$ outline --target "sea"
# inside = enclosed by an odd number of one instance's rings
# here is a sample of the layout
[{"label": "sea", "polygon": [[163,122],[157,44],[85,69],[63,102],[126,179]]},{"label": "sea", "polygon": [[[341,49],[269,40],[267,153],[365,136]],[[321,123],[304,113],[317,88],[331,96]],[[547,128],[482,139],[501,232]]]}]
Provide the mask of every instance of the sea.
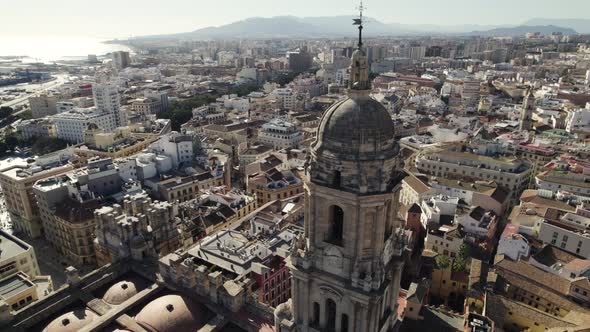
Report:
[{"label": "sea", "polygon": [[13,57],[21,57],[21,62],[38,62],[49,63],[62,60],[80,60],[87,59],[89,54],[100,56],[115,51],[131,51],[127,46],[115,44],[105,44],[106,39],[92,37],[70,36],[0,36],[0,61],[5,61]]}]

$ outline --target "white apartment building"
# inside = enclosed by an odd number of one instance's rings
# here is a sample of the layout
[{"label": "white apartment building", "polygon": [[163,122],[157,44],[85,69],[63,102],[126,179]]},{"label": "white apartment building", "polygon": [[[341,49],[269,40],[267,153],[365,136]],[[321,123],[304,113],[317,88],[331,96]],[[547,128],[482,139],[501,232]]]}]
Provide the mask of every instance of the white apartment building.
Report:
[{"label": "white apartment building", "polygon": [[552,170],[539,173],[535,178],[536,185],[538,189],[543,189],[555,192],[559,191],[572,193],[573,194],[583,196],[590,196],[590,174],[576,173],[567,171]]},{"label": "white apartment building", "polygon": [[343,86],[348,86],[349,81],[350,77],[350,73],[348,68],[341,68],[343,69],[338,69],[335,74],[335,81],[338,85]]},{"label": "white apartment building", "polygon": [[275,119],[263,125],[258,135],[258,140],[265,145],[272,146],[275,150],[279,150],[287,148],[296,148],[303,139],[303,135],[292,123]]},{"label": "white apartment building", "polygon": [[[159,173],[161,174],[169,172],[173,167],[172,160],[169,156],[154,154],[156,153],[140,153],[135,159],[135,175],[139,180],[143,180],[148,179],[154,177]],[[118,173],[121,175],[121,168]]]},{"label": "white apartment building", "polygon": [[101,76],[97,76],[96,83],[93,84],[92,88],[95,108],[100,112],[112,114],[116,122],[115,128],[124,125],[123,120],[123,116],[121,110],[120,97],[118,91],[118,85],[107,77]]},{"label": "white apartment building", "polygon": [[460,234],[456,226],[443,225],[437,229],[433,229],[428,232],[425,239],[425,250],[429,250],[452,258],[458,254],[463,243],[463,238],[460,237]]},{"label": "white apartment building", "polygon": [[169,157],[172,161],[172,167],[177,168],[183,163],[189,166],[193,159],[194,154],[193,151],[193,141],[191,136],[181,134],[177,132],[172,132],[163,136],[157,141],[153,143],[149,146],[149,149],[155,152]]},{"label": "white apartment building", "polygon": [[56,103],[56,107],[57,111],[56,113],[61,113],[73,110],[75,107],[75,106],[74,102],[66,100],[62,101],[60,101]]},{"label": "white apartment building", "polygon": [[131,104],[131,108],[135,111],[145,116],[146,116],[160,112],[161,108],[160,100],[155,98],[147,97],[145,98],[139,98],[134,100]]},{"label": "white apartment building", "polygon": [[494,212],[486,210],[478,206],[472,209],[468,214],[463,214],[457,217],[457,223],[463,226],[463,231],[468,234],[477,238],[482,238],[486,237],[491,239],[494,235],[497,228],[498,222],[497,217]]},{"label": "white apartment building", "polygon": [[519,198],[522,191],[528,187],[531,176],[532,168],[529,162],[523,160],[514,158],[510,159],[501,157],[496,158],[492,157],[478,155],[466,152],[459,152],[453,151],[442,150],[434,152],[426,152],[419,155],[416,159],[416,167],[422,172],[433,176],[451,179],[461,179],[467,181],[483,180],[486,181],[493,181],[511,191],[511,200],[515,202]]},{"label": "white apartment building", "polygon": [[498,243],[497,251],[497,255],[504,255],[515,261],[519,260],[519,259],[524,257],[528,257],[530,253],[530,246],[528,240],[522,235],[518,233],[519,228],[518,225],[508,224],[505,228],[502,234]]},{"label": "white apartment building", "polygon": [[550,244],[569,252],[587,259],[590,258],[590,218],[585,217],[568,212],[563,215],[559,220],[546,220],[542,222],[539,230],[538,239],[545,244]]},{"label": "white apartment building", "polygon": [[89,127],[89,125],[94,124],[106,132],[112,132],[117,126],[116,117],[111,113],[102,112],[92,107],[93,108],[78,109],[54,115],[51,118],[55,125],[57,138],[59,138],[74,143],[79,143],[84,141],[84,133]]},{"label": "white apartment building", "polygon": [[461,94],[463,102],[468,105],[473,105],[479,103],[480,97],[480,86],[481,82],[478,80],[464,80],[463,83],[462,92]]},{"label": "white apartment building", "polygon": [[590,135],[590,109],[579,109],[569,113],[567,120],[566,126],[566,130],[570,133],[574,134]]},{"label": "white apartment building", "polygon": [[300,78],[293,81],[291,85],[294,91],[301,94],[309,93],[311,98],[323,95],[327,93],[327,84],[322,80],[318,79],[315,77],[310,77],[306,78]]},{"label": "white apartment building", "polygon": [[223,95],[221,98],[224,108],[230,110],[236,110],[242,113],[248,112],[250,109],[250,99],[246,97],[240,97],[236,94],[232,94],[230,95]]},{"label": "white apartment building", "polygon": [[509,201],[509,192],[504,188],[485,181],[479,181],[475,183],[457,180],[452,180],[439,177],[430,180],[429,184],[433,193],[452,197],[456,197],[464,201],[471,206],[480,206],[485,209],[493,211],[499,215],[506,211]]},{"label": "white apartment building", "polygon": [[426,53],[426,46],[413,46],[408,48],[408,57],[411,59],[416,61],[421,59],[425,57]]},{"label": "white apartment building", "polygon": [[459,199],[455,197],[450,197],[441,195],[437,195],[426,200],[422,201],[421,208],[422,209],[421,222],[425,229],[429,229],[427,227],[429,223],[444,224],[452,224],[454,220]]},{"label": "white apartment building", "polygon": [[271,93],[271,97],[272,97],[278,100],[280,105],[281,105],[282,109],[289,110],[295,110],[298,105],[298,96],[299,96],[296,92],[289,88],[280,88],[275,90]]}]

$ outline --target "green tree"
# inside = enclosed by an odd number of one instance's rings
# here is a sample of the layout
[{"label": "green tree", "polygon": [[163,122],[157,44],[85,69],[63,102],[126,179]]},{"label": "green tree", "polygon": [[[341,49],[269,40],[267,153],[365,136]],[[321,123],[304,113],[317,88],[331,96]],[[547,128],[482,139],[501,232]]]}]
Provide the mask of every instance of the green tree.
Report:
[{"label": "green tree", "polygon": [[251,93],[252,92],[257,91],[261,88],[258,85],[254,84],[244,84],[242,85],[241,85],[231,89],[229,93],[232,94],[236,94],[241,97],[241,96],[245,96]]},{"label": "green tree", "polygon": [[291,82],[297,75],[299,74],[294,72],[288,71],[282,71],[274,74],[272,79],[270,80],[273,82],[277,83],[282,86],[283,86]]},{"label": "green tree", "polygon": [[26,143],[31,146],[31,153],[38,155],[42,155],[63,149],[67,147],[68,142],[60,139],[49,137],[41,137],[37,138],[33,138]]},{"label": "green tree", "polygon": [[451,267],[451,262],[449,258],[446,255],[438,254],[435,259],[437,266],[438,269],[447,269],[450,265]]},{"label": "green tree", "polygon": [[215,95],[199,95],[183,100],[177,101],[171,104],[170,109],[166,112],[159,113],[158,117],[162,119],[171,119],[171,126],[172,130],[179,131],[181,126],[192,118],[192,110],[199,107],[212,102],[216,100],[217,96]]},{"label": "green tree", "polygon": [[453,271],[460,272],[466,272],[468,269],[470,264],[471,258],[471,251],[470,247],[466,244],[463,244],[460,248],[458,255],[457,255],[453,261]]}]

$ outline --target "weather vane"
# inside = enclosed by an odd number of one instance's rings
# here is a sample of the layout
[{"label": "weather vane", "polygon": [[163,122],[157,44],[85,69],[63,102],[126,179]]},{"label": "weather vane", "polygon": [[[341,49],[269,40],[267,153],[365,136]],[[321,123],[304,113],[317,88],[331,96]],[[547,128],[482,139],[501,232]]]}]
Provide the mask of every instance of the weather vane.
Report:
[{"label": "weather vane", "polygon": [[360,13],[358,18],[353,19],[353,25],[358,25],[359,33],[358,47],[361,48],[362,46],[362,39],[363,19],[363,10],[366,9],[363,4],[363,1],[361,0],[360,3],[360,5],[358,7]]}]

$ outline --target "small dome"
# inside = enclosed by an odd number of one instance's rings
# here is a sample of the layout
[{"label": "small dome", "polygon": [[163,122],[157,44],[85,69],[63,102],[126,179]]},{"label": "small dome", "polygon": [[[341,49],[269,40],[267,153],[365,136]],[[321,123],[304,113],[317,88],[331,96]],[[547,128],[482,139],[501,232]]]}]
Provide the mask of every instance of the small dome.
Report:
[{"label": "small dome", "polygon": [[167,295],[156,299],[145,306],[138,314],[135,318],[136,321],[150,332],[196,331],[206,323],[206,309],[201,305],[192,301],[185,297],[177,295]]},{"label": "small dome", "polygon": [[69,312],[57,318],[47,325],[43,332],[75,332],[90,324],[96,318],[96,314],[89,310],[85,309],[78,309],[71,312]]},{"label": "small dome", "polygon": [[109,304],[118,305],[129,299],[138,293],[137,285],[133,282],[129,281],[122,281],[115,284],[109,288],[103,297],[103,301]]}]

